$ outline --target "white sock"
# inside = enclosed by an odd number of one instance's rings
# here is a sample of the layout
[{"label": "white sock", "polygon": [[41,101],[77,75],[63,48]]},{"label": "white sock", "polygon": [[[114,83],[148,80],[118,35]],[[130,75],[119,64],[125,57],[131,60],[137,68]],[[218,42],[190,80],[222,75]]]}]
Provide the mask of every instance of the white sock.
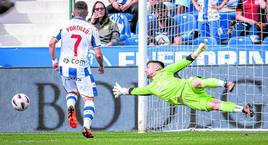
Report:
[{"label": "white sock", "polygon": [[94,101],[91,101],[87,100],[84,105],[84,110],[83,108],[84,114],[83,123],[83,127],[87,127],[85,128],[90,129],[91,124],[94,117],[95,112],[95,108]]},{"label": "white sock", "polygon": [[224,87],[225,85],[225,81],[221,80],[218,80],[217,82],[218,86]]},{"label": "white sock", "polygon": [[73,106],[75,109],[75,105],[78,97],[76,97],[78,96],[72,93],[70,93],[66,95],[67,107],[68,108],[70,107],[68,106]]},{"label": "white sock", "polygon": [[242,112],[243,110],[243,106],[236,105],[236,108],[233,110],[236,112]]}]

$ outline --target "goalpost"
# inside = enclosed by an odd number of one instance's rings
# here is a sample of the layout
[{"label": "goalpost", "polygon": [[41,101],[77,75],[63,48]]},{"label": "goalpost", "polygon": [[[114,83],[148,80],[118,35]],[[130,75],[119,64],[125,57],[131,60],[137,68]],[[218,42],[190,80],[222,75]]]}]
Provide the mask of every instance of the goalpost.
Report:
[{"label": "goalpost", "polygon": [[[252,103],[256,115],[252,118],[246,117],[241,113],[225,113],[216,111],[206,112],[193,110],[185,106],[173,106],[161,100],[155,96],[139,97],[138,104],[138,128],[139,132],[152,131],[176,131],[199,130],[232,131],[268,131],[268,64],[268,45],[262,44],[249,44],[245,41],[235,40],[233,44],[228,44],[229,39],[223,37],[227,32],[234,17],[231,12],[222,13],[220,21],[226,21],[225,28],[222,24],[219,32],[222,44],[215,44],[213,39],[208,38],[196,40],[185,35],[184,30],[180,30],[184,38],[182,45],[171,45],[167,37],[154,33],[152,40],[147,38],[148,31],[157,31],[158,27],[147,27],[148,24],[157,21],[156,15],[150,10],[147,1],[139,1],[139,62],[139,86],[144,86],[147,80],[144,74],[144,70],[146,59],[151,59],[163,61],[167,65],[176,62],[191,53],[198,46],[197,44],[203,42],[207,43],[208,49],[190,66],[179,72],[179,76],[183,78],[188,78],[194,76],[211,77],[235,82],[236,86],[233,92],[227,94],[225,88],[208,89],[207,93],[220,100],[236,102],[239,106],[248,103]],[[197,24],[196,19],[187,19],[191,16],[197,17],[195,13],[188,13],[191,15],[177,16],[173,6],[167,5],[168,9],[172,11],[167,16],[175,19],[181,29],[190,29],[191,36],[201,33],[197,28]],[[168,25],[168,29],[175,29],[174,25]],[[150,46],[148,41],[152,41],[155,45]],[[159,12],[163,8],[157,8]],[[225,38],[227,43],[223,43]]]}]

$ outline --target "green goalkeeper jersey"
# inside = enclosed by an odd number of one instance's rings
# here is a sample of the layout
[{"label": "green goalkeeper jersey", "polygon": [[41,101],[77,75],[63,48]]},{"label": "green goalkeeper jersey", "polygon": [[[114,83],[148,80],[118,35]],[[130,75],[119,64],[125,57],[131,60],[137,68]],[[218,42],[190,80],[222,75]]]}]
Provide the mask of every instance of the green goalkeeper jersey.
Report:
[{"label": "green goalkeeper jersey", "polygon": [[187,80],[179,78],[174,76],[174,74],[191,64],[193,60],[190,55],[182,60],[176,63],[169,65],[158,72],[157,72],[152,81],[150,84],[144,87],[138,88],[131,88],[130,90],[130,94],[133,95],[156,95],[160,97],[162,99],[170,103],[171,104],[178,105],[182,103],[178,100],[181,95]]}]

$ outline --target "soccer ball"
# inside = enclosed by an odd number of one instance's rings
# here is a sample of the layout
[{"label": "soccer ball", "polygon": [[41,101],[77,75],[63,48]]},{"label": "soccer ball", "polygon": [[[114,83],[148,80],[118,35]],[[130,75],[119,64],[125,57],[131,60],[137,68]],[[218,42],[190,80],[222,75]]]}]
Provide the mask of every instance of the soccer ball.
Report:
[{"label": "soccer ball", "polygon": [[18,111],[23,111],[27,109],[30,103],[30,100],[28,96],[22,93],[17,93],[19,94],[14,95],[11,101],[13,108],[17,110]]},{"label": "soccer ball", "polygon": [[157,35],[155,38],[156,45],[170,45],[170,41],[168,36],[161,34],[162,35]]}]

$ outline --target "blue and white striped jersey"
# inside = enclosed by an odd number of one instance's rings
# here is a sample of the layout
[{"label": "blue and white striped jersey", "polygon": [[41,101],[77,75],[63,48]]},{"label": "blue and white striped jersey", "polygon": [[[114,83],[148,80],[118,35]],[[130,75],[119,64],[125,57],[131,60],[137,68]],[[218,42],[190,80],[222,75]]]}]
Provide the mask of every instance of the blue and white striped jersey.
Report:
[{"label": "blue and white striped jersey", "polygon": [[68,22],[53,35],[53,37],[57,39],[58,41],[61,40],[61,46],[59,64],[59,71],[62,76],[67,77],[75,78],[79,78],[87,76],[91,74],[89,62],[88,57],[89,50],[100,46],[101,44],[98,31],[95,27],[83,19],[78,18],[74,18]]},{"label": "blue and white striped jersey", "polygon": [[212,9],[213,4],[214,5],[217,5],[218,1],[219,0],[199,0],[197,1],[201,8],[201,9],[198,14],[198,21],[202,21],[200,22],[207,21],[212,21],[219,20],[220,18],[219,11],[215,9]]}]

